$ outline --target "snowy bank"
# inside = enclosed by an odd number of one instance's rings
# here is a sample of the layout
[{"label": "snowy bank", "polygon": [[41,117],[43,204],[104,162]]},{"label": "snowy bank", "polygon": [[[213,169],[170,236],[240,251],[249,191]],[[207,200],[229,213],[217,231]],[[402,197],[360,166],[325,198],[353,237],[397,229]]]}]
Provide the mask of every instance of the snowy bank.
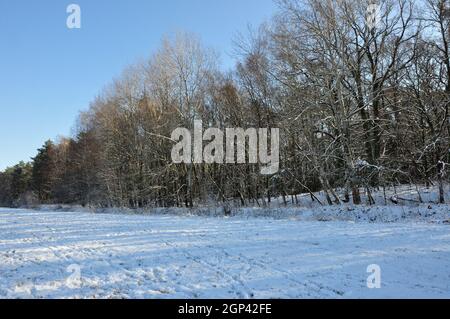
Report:
[{"label": "snowy bank", "polygon": [[313,208],[295,207],[286,207],[262,208],[258,207],[238,208],[211,207],[187,208],[158,208],[140,209],[118,208],[89,208],[77,206],[57,205],[44,205],[37,208],[37,210],[45,212],[87,212],[97,214],[151,215],[158,216],[191,216],[225,218],[259,218],[288,219],[302,221],[320,221],[324,222],[337,221],[365,222],[376,223],[411,222],[444,223],[442,224],[450,223],[450,205],[426,204],[412,206],[392,205],[370,206],[363,205],[361,206],[343,205],[337,206],[318,206]]}]

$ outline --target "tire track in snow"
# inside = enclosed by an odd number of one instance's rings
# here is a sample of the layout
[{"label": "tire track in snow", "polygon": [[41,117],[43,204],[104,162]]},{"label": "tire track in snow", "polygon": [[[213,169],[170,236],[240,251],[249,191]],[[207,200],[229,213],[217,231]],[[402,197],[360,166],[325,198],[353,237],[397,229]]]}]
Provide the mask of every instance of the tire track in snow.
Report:
[{"label": "tire track in snow", "polygon": [[[198,256],[186,250],[183,250],[176,246],[168,242],[163,243],[169,247],[170,247],[179,252],[186,257],[186,259],[190,260],[196,263],[221,276],[221,278],[229,280],[232,286],[233,292],[239,298],[246,299],[251,299],[254,295],[253,293],[243,280],[237,276],[228,272],[228,270],[220,266],[220,263],[213,263],[203,260],[204,256]],[[195,248],[200,250],[204,250],[204,247],[190,245],[189,248]],[[206,251],[205,255],[210,256]],[[210,249],[212,247],[206,247]],[[218,250],[215,251],[218,252]]]},{"label": "tire track in snow", "polygon": [[[344,292],[336,289],[313,281],[309,279],[304,282],[297,279],[293,273],[282,269],[277,267],[269,267],[264,263],[260,261],[250,258],[242,254],[238,254],[242,259],[246,259],[252,266],[258,267],[266,271],[275,272],[282,276],[285,279],[305,288],[307,293],[308,297],[314,296],[310,294],[309,291],[312,290],[319,296],[323,296],[324,291],[331,297],[336,297],[343,296]],[[300,295],[296,297],[305,297]]]},{"label": "tire track in snow", "polygon": [[[328,286],[313,281],[309,279],[304,282],[297,279],[293,273],[274,266],[269,267],[264,263],[258,260],[250,258],[241,253],[234,255],[232,254],[223,247],[211,245],[205,246],[210,250],[216,251],[217,255],[221,254],[231,265],[236,264],[232,261],[235,261],[241,264],[243,260],[246,270],[246,274],[249,275],[256,267],[270,274],[276,273],[286,280],[291,282],[298,286],[305,288],[308,297],[314,297],[310,292],[312,291],[317,294],[314,296],[324,296],[324,293],[331,297],[340,297],[344,295],[344,292]],[[242,278],[241,276],[233,275],[228,275],[233,277],[240,285],[246,288],[247,293],[247,297],[254,298],[254,294]],[[199,241],[204,240],[204,237],[197,235],[191,235],[190,238]],[[201,250],[204,247],[192,245],[191,247],[194,247]],[[305,296],[299,295],[296,297],[303,297]],[[194,242],[192,239],[190,242]]]}]

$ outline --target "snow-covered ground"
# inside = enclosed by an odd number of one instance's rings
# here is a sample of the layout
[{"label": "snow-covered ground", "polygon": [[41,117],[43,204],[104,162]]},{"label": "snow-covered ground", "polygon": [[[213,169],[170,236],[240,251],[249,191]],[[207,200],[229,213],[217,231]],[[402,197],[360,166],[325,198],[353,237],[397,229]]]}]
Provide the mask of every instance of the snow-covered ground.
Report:
[{"label": "snow-covered ground", "polygon": [[[259,202],[259,207],[255,202],[254,207],[244,207],[227,203],[230,215],[234,217],[245,218],[261,217],[281,219],[289,219],[301,221],[331,221],[383,223],[425,222],[432,223],[450,223],[450,205],[438,205],[438,190],[436,186],[427,188],[413,185],[405,185],[394,188],[388,188],[384,191],[380,190],[372,193],[376,205],[367,205],[367,194],[361,189],[362,205],[355,206],[351,203],[344,203],[331,206],[322,204],[326,203],[325,194],[321,192],[313,193],[322,203],[321,205],[317,200],[312,200],[310,194],[303,194],[297,195],[297,202],[291,197],[286,197],[286,202],[281,198],[272,198],[271,204]],[[156,215],[215,217],[222,217],[226,214],[223,205],[213,202],[206,205],[200,205],[194,209],[184,208],[146,208],[134,210],[125,208],[93,208],[70,205],[41,205],[34,208],[43,211],[78,212],[90,212],[94,213]],[[450,202],[450,187],[446,186],[446,197]],[[391,203],[391,198],[397,200],[397,204]],[[338,194],[343,198],[343,190]]]},{"label": "snow-covered ground", "polygon": [[[338,221],[324,222],[293,219],[246,218],[240,217],[226,218],[106,214],[94,214],[86,212],[53,212],[26,210],[0,209],[0,298],[376,298],[387,297],[410,298],[450,298],[450,225],[427,222],[379,223]],[[367,289],[367,267],[372,264],[381,266],[381,289]]]}]

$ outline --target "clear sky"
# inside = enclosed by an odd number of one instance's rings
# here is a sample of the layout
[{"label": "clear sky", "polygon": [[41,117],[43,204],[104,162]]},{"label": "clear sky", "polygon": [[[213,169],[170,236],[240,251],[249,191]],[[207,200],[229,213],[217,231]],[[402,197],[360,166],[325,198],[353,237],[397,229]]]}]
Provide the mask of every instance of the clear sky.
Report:
[{"label": "clear sky", "polygon": [[[158,47],[162,36],[182,30],[198,34],[204,43],[220,52],[224,67],[231,67],[234,63],[229,55],[232,51],[232,39],[237,32],[245,32],[248,24],[255,26],[270,18],[277,8],[273,0],[60,0],[0,0],[0,171],[22,160],[27,161],[36,154],[36,150],[48,139],[54,139],[60,135],[70,135],[79,111],[85,110],[96,95],[128,65],[150,55]],[[82,28],[69,30],[66,26],[66,8],[73,2],[81,7]]]}]

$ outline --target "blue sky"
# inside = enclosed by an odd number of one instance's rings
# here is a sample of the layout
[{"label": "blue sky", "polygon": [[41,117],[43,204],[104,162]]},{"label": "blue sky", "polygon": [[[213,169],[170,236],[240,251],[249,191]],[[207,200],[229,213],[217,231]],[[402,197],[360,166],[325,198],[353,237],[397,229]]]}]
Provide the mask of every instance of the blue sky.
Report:
[{"label": "blue sky", "polygon": [[[0,0],[0,171],[22,160],[28,161],[45,140],[54,139],[59,135],[70,135],[79,111],[85,110],[96,95],[128,65],[148,56],[157,49],[163,36],[182,30],[198,34],[204,43],[220,52],[224,67],[230,67],[235,63],[229,55],[232,51],[232,39],[237,32],[245,32],[248,24],[255,26],[270,18],[277,8],[272,0],[59,0]],[[82,29],[71,30],[66,27],[66,7],[74,2],[81,7]]]}]

